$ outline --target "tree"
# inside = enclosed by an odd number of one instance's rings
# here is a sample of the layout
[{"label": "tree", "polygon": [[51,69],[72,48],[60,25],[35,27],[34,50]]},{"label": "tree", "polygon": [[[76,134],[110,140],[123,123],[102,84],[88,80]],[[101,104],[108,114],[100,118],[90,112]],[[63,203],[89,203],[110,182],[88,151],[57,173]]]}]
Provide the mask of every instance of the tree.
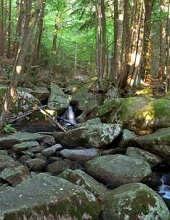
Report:
[{"label": "tree", "polygon": [[[37,22],[39,18],[40,11],[41,11],[44,0],[38,0],[34,3],[36,3],[36,6],[34,11],[31,15],[31,18],[29,27],[28,28],[27,21],[25,21],[25,25],[24,29],[23,38],[19,49],[18,54],[16,58],[14,67],[13,68],[13,72],[10,85],[5,97],[4,102],[3,110],[0,117],[0,128],[1,130],[5,122],[7,114],[9,113],[9,111],[11,104],[12,98],[14,97],[16,89],[18,84],[18,80],[22,73],[25,60],[27,53],[27,51],[30,45],[30,43],[32,39],[32,34],[35,28]],[[28,1],[25,1],[25,5],[27,2]],[[30,12],[25,12],[28,13]]]}]

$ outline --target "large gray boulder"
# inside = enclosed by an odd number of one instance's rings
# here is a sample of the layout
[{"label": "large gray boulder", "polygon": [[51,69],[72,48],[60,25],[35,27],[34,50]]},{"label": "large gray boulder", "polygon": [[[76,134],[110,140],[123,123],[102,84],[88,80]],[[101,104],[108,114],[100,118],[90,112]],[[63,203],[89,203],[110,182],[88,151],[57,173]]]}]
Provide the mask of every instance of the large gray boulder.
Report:
[{"label": "large gray boulder", "polygon": [[117,124],[109,124],[103,123],[98,119],[100,118],[95,118],[83,123],[78,124],[76,128],[72,130],[68,130],[67,132],[54,132],[54,136],[55,136],[57,142],[61,144],[71,148],[72,147],[101,147],[110,144],[114,139],[118,137],[121,132],[122,128],[121,125]]},{"label": "large gray boulder", "polygon": [[79,186],[75,185],[68,181],[64,179],[57,177],[51,176],[47,174],[38,174],[32,178],[18,185],[14,188],[7,189],[0,193],[0,220],[6,220],[10,219],[12,220],[35,219],[35,220],[44,219],[49,220],[53,219],[76,220],[86,220],[99,219],[99,215],[101,210],[98,202],[94,195],[90,192]]},{"label": "large gray boulder", "polygon": [[114,188],[126,183],[139,182],[144,181],[151,173],[152,172],[149,164],[146,162],[142,160],[136,158],[130,157],[123,155],[117,154],[115,155],[109,155],[98,157],[86,163],[86,170],[90,175],[99,180],[107,185],[111,188]]},{"label": "large gray boulder", "polygon": [[166,205],[160,196],[157,194],[151,189],[144,184],[138,183],[129,183],[131,184],[126,184],[119,187],[105,194],[105,201],[103,207],[103,211],[101,219],[104,220],[114,220],[112,219],[119,220],[169,220],[170,216],[169,211]]}]

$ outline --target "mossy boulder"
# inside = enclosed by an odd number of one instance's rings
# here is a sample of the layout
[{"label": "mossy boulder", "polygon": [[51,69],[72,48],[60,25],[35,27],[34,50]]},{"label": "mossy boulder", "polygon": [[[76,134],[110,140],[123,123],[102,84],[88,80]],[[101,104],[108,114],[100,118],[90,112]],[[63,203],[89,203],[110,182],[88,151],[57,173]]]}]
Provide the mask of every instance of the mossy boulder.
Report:
[{"label": "mossy boulder", "polygon": [[105,194],[105,201],[103,206],[103,210],[101,219],[104,220],[111,220],[115,219],[118,220],[125,220],[123,219],[130,220],[141,220],[145,219],[146,220],[169,220],[170,216],[169,210],[168,209],[162,198],[151,189],[144,184],[140,183],[133,183],[129,184],[126,184],[119,187]]},{"label": "mossy boulder", "polygon": [[[165,127],[169,127],[170,125],[170,104],[169,100],[164,98],[156,99],[149,97],[130,97],[121,100],[121,107],[119,107],[118,112],[118,117],[123,124],[124,128],[126,128],[133,131],[138,134],[142,133],[142,131],[149,131],[151,132],[159,128]],[[112,115],[116,114],[113,112],[110,116],[112,120]]]},{"label": "mossy boulder", "polygon": [[62,172],[59,176],[75,184],[83,187],[94,194],[96,196],[104,197],[102,196],[107,192],[107,188],[102,184],[100,183],[95,179],[83,171],[78,169],[75,170],[67,169],[66,170]]},{"label": "mossy boulder", "polygon": [[126,183],[139,182],[146,180],[147,178],[151,173],[151,169],[150,165],[146,162],[140,159],[126,156],[121,154],[117,154],[115,155],[109,155],[101,156],[87,162],[86,165],[86,170],[90,175],[99,180],[111,188],[114,188]]},{"label": "mossy boulder", "polygon": [[138,136],[134,137],[134,145],[135,145],[141,148],[157,155],[165,159],[169,160],[170,154],[170,127],[166,128],[159,129],[155,132],[149,135],[142,136]]},{"label": "mossy boulder", "polygon": [[33,219],[37,220],[40,219],[48,219],[46,220],[54,219],[77,220],[84,220],[88,219],[91,220],[95,219],[99,219],[99,215],[101,210],[100,206],[97,200],[94,195],[90,192],[79,186],[75,185],[68,181],[64,179],[57,177],[51,176],[47,174],[38,174],[32,178],[18,185],[14,188],[7,189],[1,192],[0,193],[0,220],[6,220],[13,219],[11,220]]},{"label": "mossy boulder", "polygon": [[101,123],[100,119],[99,118],[95,118],[95,119],[88,120],[87,122],[77,124],[77,126],[75,129],[69,130],[66,132],[54,132],[54,136],[55,136],[57,142],[61,144],[71,148],[74,147],[102,147],[111,143],[120,134],[122,129],[120,125],[116,124],[111,124]]}]

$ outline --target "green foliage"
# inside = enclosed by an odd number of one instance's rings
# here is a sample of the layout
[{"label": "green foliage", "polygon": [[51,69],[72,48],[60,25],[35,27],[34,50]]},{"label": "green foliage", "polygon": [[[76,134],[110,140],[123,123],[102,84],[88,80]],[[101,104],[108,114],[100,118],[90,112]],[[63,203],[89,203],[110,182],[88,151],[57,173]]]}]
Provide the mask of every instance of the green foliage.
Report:
[{"label": "green foliage", "polygon": [[12,133],[16,131],[16,129],[11,125],[13,124],[7,124],[3,127],[2,131],[5,133]]}]

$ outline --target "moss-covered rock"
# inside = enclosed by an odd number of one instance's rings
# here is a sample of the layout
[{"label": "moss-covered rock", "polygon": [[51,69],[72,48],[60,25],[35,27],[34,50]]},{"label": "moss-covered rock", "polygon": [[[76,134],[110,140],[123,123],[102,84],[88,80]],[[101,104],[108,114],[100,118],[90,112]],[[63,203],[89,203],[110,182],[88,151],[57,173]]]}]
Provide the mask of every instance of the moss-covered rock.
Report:
[{"label": "moss-covered rock", "polygon": [[52,219],[79,220],[95,220],[99,219],[99,215],[101,210],[98,202],[94,195],[80,186],[75,185],[68,181],[64,179],[57,177],[51,176],[47,174],[38,174],[32,178],[18,185],[14,189],[12,188],[8,189],[0,193],[0,220],[11,220],[36,219],[34,220],[45,219],[49,220]]},{"label": "moss-covered rock", "polygon": [[75,184],[83,187],[94,194],[96,196],[104,197],[102,196],[107,192],[107,188],[105,187],[95,179],[83,171],[78,169],[76,170],[67,169],[61,173],[60,176],[61,177]]},{"label": "moss-covered rock", "polygon": [[159,195],[157,194],[151,189],[145,185],[140,183],[132,183],[130,184],[126,184],[119,187],[107,193],[106,193],[104,206],[103,207],[103,211],[101,219],[104,220],[114,220],[112,219],[119,220],[154,220],[169,220],[170,216],[169,211],[166,205]]},{"label": "moss-covered rock", "polygon": [[[118,111],[118,116],[122,122],[125,128],[135,131],[137,134],[141,132],[146,130],[147,131],[151,131],[164,127],[169,127],[170,125],[170,104],[169,100],[164,98],[158,99],[156,99],[148,97],[130,97],[128,98],[122,99],[121,104],[121,106]],[[142,134],[146,134],[148,133],[144,133]]]},{"label": "moss-covered rock", "polygon": [[151,170],[150,165],[146,162],[142,160],[136,158],[130,157],[123,155],[117,154],[115,155],[111,155],[101,156],[94,159],[86,163],[86,170],[90,175],[99,180],[107,185],[111,188],[114,188],[123,184],[135,182],[139,182],[143,181],[151,174]]},{"label": "moss-covered rock", "polygon": [[58,143],[64,144],[68,147],[80,147],[78,146],[87,147],[101,147],[111,143],[121,132],[122,128],[121,129],[121,125],[115,124],[109,124],[103,123],[102,124],[98,117],[94,119],[90,120],[86,122],[78,124],[76,128],[72,130],[68,130],[67,132],[54,132],[54,135]]},{"label": "moss-covered rock", "polygon": [[164,128],[160,129],[153,133],[149,135],[141,136],[136,136],[134,139],[134,144],[139,147],[150,152],[155,154],[168,160],[169,160],[170,154],[170,127],[166,128]]}]

